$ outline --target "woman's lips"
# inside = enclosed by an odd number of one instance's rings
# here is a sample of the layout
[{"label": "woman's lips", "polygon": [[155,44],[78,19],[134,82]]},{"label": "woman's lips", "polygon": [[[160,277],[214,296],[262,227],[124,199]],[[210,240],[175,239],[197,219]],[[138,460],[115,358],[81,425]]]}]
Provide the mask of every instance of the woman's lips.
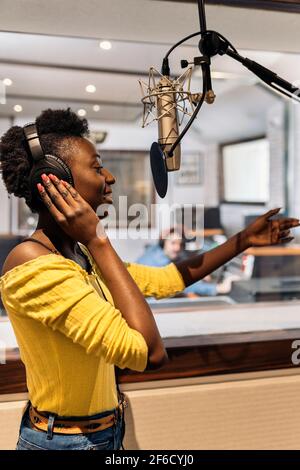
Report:
[{"label": "woman's lips", "polygon": [[104,198],[107,198],[112,199],[112,192],[110,191],[105,193],[104,194]]}]

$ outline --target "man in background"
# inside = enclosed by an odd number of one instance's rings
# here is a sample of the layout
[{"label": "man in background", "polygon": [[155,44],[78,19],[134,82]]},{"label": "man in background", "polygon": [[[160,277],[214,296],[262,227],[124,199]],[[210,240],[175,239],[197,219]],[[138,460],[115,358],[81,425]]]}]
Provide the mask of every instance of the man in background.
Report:
[{"label": "man in background", "polygon": [[[180,259],[185,255],[185,246],[186,240],[184,234],[184,229],[180,226],[176,226],[160,235],[158,243],[147,247],[143,255],[136,260],[137,263],[152,266],[161,267]],[[227,277],[224,281],[217,283],[212,280],[211,276],[207,276],[206,278],[197,282],[186,288],[182,293],[188,297],[207,296],[214,296],[222,294],[228,294],[231,289],[232,277]]]}]

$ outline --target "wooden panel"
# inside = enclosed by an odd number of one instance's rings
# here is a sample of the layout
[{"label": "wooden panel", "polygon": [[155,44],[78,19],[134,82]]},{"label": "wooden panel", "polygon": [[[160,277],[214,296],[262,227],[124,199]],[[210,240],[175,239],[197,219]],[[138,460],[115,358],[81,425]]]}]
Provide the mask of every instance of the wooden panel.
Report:
[{"label": "wooden panel", "polygon": [[[299,449],[300,415],[300,399],[299,395],[300,375],[286,377],[281,376],[248,380],[240,376],[238,381],[227,381],[211,384],[202,384],[187,386],[176,386],[138,390],[126,392],[130,404],[125,414],[126,430],[124,445],[126,450],[140,449],[173,450],[179,449],[192,450],[230,450],[261,449],[268,450]],[[184,468],[184,465],[173,465],[175,469]],[[199,469],[205,463],[198,459]],[[197,462],[194,458],[195,468]]]},{"label": "wooden panel", "polygon": [[[145,382],[149,381],[237,373],[281,369],[295,367],[290,360],[293,351],[291,347],[293,340],[300,339],[300,330],[279,330],[270,332],[235,334],[227,334],[164,339],[170,362],[159,370],[151,370],[141,373],[129,370],[119,370],[119,383]],[[24,366],[19,357],[18,350],[10,351],[6,364],[1,365],[0,372],[0,394],[27,392]]]}]

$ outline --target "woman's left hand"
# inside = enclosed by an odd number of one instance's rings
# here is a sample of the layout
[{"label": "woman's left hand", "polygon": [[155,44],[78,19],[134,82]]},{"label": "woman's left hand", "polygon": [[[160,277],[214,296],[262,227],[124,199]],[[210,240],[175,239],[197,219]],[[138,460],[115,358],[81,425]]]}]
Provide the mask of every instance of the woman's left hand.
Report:
[{"label": "woman's left hand", "polygon": [[278,214],[281,208],[277,208],[269,211],[259,217],[247,227],[243,232],[249,246],[265,246],[281,244],[290,242],[294,237],[290,237],[290,229],[300,226],[299,219],[293,218],[284,218],[272,220],[268,220],[273,216]]}]

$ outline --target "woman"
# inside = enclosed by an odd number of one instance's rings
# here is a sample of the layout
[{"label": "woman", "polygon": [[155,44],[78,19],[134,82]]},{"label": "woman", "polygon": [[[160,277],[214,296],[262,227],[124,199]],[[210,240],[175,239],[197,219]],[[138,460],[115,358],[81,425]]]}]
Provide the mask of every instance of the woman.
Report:
[{"label": "woman", "polygon": [[299,225],[299,220],[287,218],[275,222],[268,219],[280,210],[273,210],[260,217],[251,225],[214,250],[179,263],[171,263],[165,267],[157,268],[122,262],[104,232],[96,212],[99,205],[113,202],[110,195],[115,178],[102,164],[93,144],[87,139],[88,131],[87,121],[80,119],[69,110],[46,110],[36,120],[37,130],[44,153],[56,155],[66,163],[72,172],[74,187],[50,175],[44,175],[38,186],[41,199],[33,195],[28,182],[32,161],[22,127],[14,126],[1,138],[1,159],[4,182],[9,193],[25,198],[27,205],[39,215],[37,227],[29,239],[21,243],[10,252],[3,267],[0,287],[2,300],[13,326],[26,372],[29,401],[22,418],[17,449],[51,450],[56,449],[120,449],[124,429],[122,398],[118,400],[113,366],[141,371],[161,367],[168,358],[152,313],[144,297],[153,296],[160,298],[172,295],[204,277],[250,246],[265,245],[287,242],[291,239],[289,229]]}]

